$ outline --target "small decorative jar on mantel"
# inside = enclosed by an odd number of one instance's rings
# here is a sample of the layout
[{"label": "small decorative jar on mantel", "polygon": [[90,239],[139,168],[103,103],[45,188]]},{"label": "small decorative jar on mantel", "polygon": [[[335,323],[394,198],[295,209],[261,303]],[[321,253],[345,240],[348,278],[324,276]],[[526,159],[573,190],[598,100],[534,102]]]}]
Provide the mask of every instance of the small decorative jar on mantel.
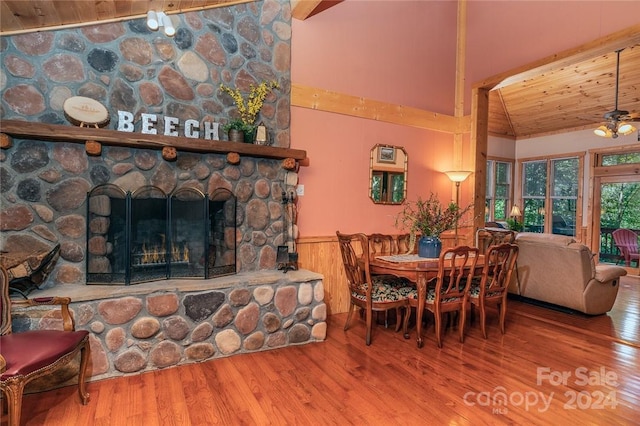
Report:
[{"label": "small decorative jar on mantel", "polygon": [[234,129],[230,129],[228,132],[228,137],[229,141],[236,142],[244,142],[245,140],[245,135],[243,131],[242,130]]},{"label": "small decorative jar on mantel", "polygon": [[245,126],[244,122],[240,119],[234,119],[227,123],[222,125],[222,130],[226,132],[228,136],[228,140],[234,142],[245,142]]}]

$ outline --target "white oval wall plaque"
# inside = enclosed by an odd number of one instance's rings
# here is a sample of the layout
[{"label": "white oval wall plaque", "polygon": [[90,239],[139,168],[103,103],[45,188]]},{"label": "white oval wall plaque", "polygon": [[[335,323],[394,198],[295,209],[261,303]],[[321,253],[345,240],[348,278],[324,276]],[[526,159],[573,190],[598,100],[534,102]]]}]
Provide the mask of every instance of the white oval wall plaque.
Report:
[{"label": "white oval wall plaque", "polygon": [[93,99],[80,96],[76,96],[66,99],[63,105],[63,110],[73,122],[81,127],[86,125],[98,127],[98,124],[102,124],[108,120],[108,112],[105,106]]}]

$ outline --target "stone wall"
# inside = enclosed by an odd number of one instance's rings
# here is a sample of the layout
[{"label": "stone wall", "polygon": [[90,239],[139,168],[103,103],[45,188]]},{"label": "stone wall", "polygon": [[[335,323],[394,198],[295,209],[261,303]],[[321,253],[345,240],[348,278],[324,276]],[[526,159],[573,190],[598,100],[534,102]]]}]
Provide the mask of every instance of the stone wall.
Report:
[{"label": "stone wall", "polygon": [[275,268],[277,247],[284,244],[282,190],[288,190],[283,181],[285,172],[278,160],[243,157],[238,165],[227,164],[224,154],[191,154],[181,153],[175,163],[164,162],[159,151],[104,147],[102,157],[87,157],[83,145],[29,141],[16,141],[15,146],[0,153],[0,190],[3,200],[0,221],[2,249],[10,252],[16,247],[36,247],[44,243],[55,244],[60,243],[60,259],[46,285],[84,285],[86,281],[86,213],[87,193],[93,186],[109,182],[127,191],[133,191],[145,185],[154,185],[169,194],[177,188],[192,187],[210,195],[218,188],[226,188],[237,197],[236,238],[237,272],[244,272]]},{"label": "stone wall", "polygon": [[[326,312],[322,275],[307,271],[265,271],[208,280],[169,281],[163,290],[154,283],[128,287],[135,290],[129,295],[107,297],[105,288],[91,286],[82,296],[71,294],[74,301],[71,306],[76,322],[76,329],[90,330],[91,360],[89,367],[90,380],[133,374],[187,363],[198,362],[244,353],[273,349],[290,345],[310,343],[324,340],[326,336]],[[13,311],[13,332],[35,329],[61,328],[59,309],[51,310],[39,307],[34,309]],[[74,365],[51,380],[41,381],[34,386],[34,390],[58,385],[71,377],[78,365]],[[38,295],[57,294],[55,289],[48,289]]]},{"label": "stone wall", "polygon": [[[232,99],[218,88],[221,82],[248,92],[249,85],[276,79],[280,87],[268,96],[259,117],[269,128],[274,146],[289,147],[289,119],[291,14],[289,1],[266,0],[251,3],[171,16],[178,31],[173,39],[149,30],[143,19],[57,31],[43,32],[0,38],[0,49],[3,58],[0,79],[2,94],[1,118],[70,125],[62,110],[62,103],[73,95],[87,96],[105,104],[111,118],[107,128],[117,129],[117,110],[133,111],[138,121],[143,112],[179,118],[182,124],[187,120],[225,122],[238,115]],[[14,139],[14,147],[0,151],[0,248],[7,250],[17,247],[61,244],[61,256],[48,284],[85,284],[86,193],[95,185],[112,183],[129,192],[146,185],[155,185],[169,195],[174,189],[189,186],[210,194],[217,188],[229,189],[238,199],[237,268],[240,272],[275,268],[276,247],[282,244],[283,212],[281,196],[284,186],[284,171],[277,160],[242,157],[238,165],[229,165],[223,155],[179,153],[176,162],[163,161],[159,151],[104,146],[100,157],[88,157],[81,145]]]},{"label": "stone wall", "polygon": [[[323,340],[327,331],[322,276],[308,271],[275,271],[277,247],[283,244],[284,214],[281,193],[296,190],[285,186],[285,171],[278,160],[242,157],[237,165],[228,163],[224,155],[179,152],[175,163],[163,160],[160,151],[104,146],[100,156],[88,156],[81,144],[14,139],[12,148],[0,150],[0,249],[10,251],[15,247],[38,247],[60,244],[60,258],[45,286],[32,296],[58,295],[71,297],[78,329],[91,330],[91,379],[130,374],[240,353]],[[220,83],[246,91],[262,81],[276,81],[280,87],[269,94],[258,118],[268,127],[271,145],[289,148],[291,11],[289,0],[263,1],[171,16],[178,31],[173,39],[147,29],[144,19],[49,32],[43,32],[0,38],[0,50],[3,58],[0,70],[1,119],[70,125],[61,107],[70,96],[86,96],[105,104],[111,121],[105,127],[117,130],[118,110],[134,113],[138,132],[142,113],[158,114],[158,132],[163,134],[163,117],[176,117],[181,124],[188,121],[224,123],[239,116],[231,98],[220,90]],[[127,286],[86,286],[86,197],[92,187],[110,182],[129,192],[150,184],[167,193],[189,186],[210,195],[218,188],[228,189],[237,197],[236,263],[239,274],[210,280],[171,280]],[[15,329],[47,328],[60,322],[56,313],[33,310],[14,314]]]},{"label": "stone wall", "polygon": [[266,0],[257,2],[182,14],[170,15],[178,31],[173,38],[149,30],[144,19],[98,25],[65,30],[40,32],[0,38],[0,51],[3,57],[0,78],[2,97],[1,118],[6,119],[20,119],[45,123],[69,124],[62,109],[64,101],[71,96],[84,96],[97,100],[106,106],[110,119],[107,128],[118,129],[118,110],[134,113],[139,130],[141,113],[157,114],[159,133],[163,133],[163,116],[177,117],[182,124],[187,120],[223,123],[239,116],[232,98],[220,90],[221,82],[248,94],[250,87],[264,81],[277,81],[279,88],[270,93],[258,117],[269,130],[273,146],[289,147],[290,101],[290,57],[291,17],[289,0]]}]

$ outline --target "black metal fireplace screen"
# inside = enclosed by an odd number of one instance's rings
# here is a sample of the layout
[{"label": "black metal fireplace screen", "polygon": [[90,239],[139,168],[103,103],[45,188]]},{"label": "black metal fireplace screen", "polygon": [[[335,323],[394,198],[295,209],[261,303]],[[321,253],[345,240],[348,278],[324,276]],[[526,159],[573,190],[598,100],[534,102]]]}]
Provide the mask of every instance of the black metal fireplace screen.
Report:
[{"label": "black metal fireplace screen", "polygon": [[88,193],[87,212],[87,247],[86,270],[87,284],[131,284],[173,278],[208,278],[236,273],[236,197],[227,189],[217,189],[210,197],[195,188],[181,188],[167,196],[159,187],[145,186],[132,193],[125,191],[113,184],[105,184],[96,187]]}]

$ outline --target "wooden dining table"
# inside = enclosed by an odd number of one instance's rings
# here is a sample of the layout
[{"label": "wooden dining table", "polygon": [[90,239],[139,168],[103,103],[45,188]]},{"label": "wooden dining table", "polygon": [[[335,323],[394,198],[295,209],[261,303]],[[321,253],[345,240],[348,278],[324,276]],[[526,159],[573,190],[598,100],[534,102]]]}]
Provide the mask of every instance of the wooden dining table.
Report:
[{"label": "wooden dining table", "polygon": [[[423,346],[422,333],[422,318],[428,287],[431,284],[435,286],[439,268],[439,258],[421,258],[416,255],[384,255],[373,257],[369,260],[371,274],[389,274],[400,277],[404,277],[416,285],[418,294],[419,301],[416,314],[417,344],[419,348]],[[484,267],[485,260],[483,255],[479,255],[476,263],[474,275],[479,275]],[[405,338],[410,337],[405,334]]]}]

